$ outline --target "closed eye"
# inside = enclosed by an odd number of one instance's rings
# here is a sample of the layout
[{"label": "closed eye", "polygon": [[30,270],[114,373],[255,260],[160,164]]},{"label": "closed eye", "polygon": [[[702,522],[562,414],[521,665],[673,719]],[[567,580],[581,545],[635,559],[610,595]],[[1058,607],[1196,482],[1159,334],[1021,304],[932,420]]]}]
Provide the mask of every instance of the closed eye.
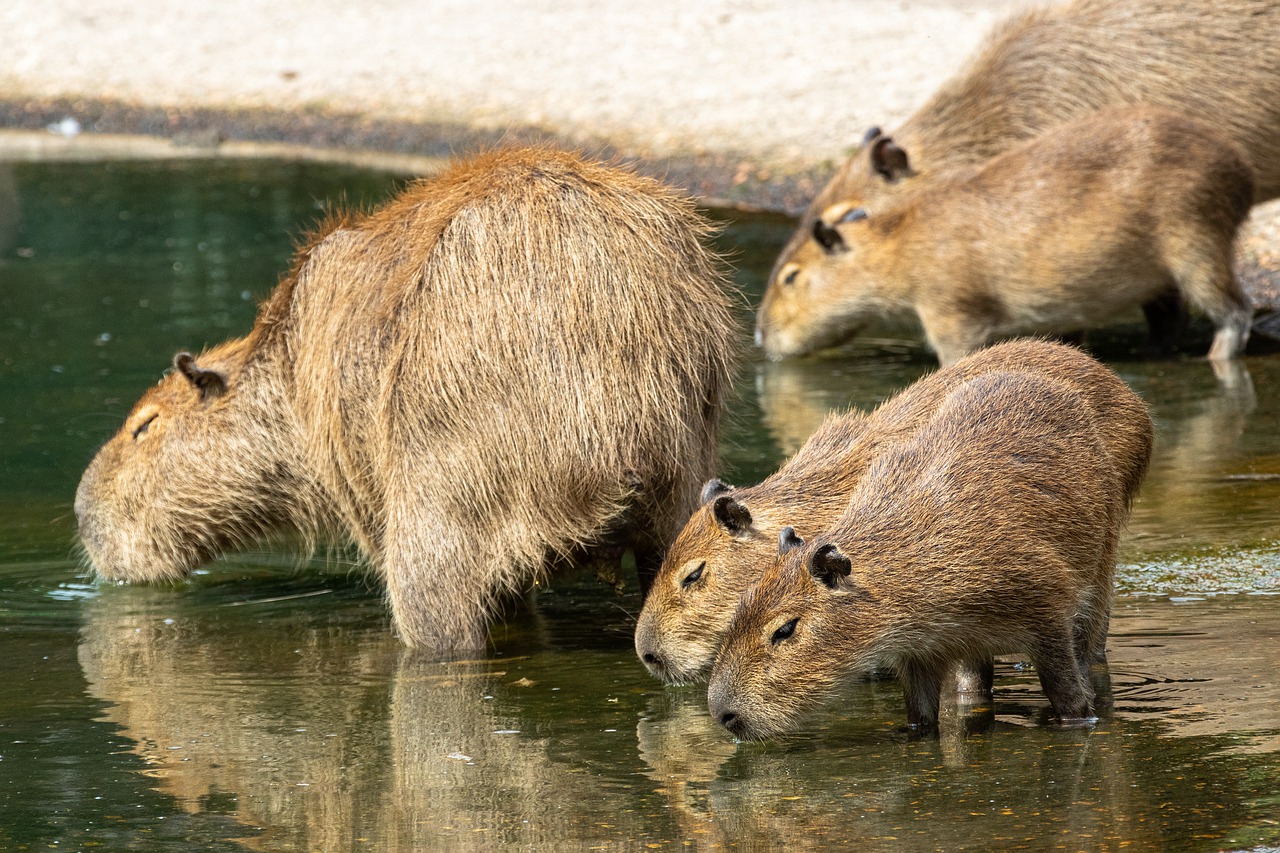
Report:
[{"label": "closed eye", "polygon": [[153,414],[142,422],[139,426],[135,428],[132,434],[134,440],[136,440],[144,433],[148,430],[151,425],[157,418],[159,414]]},{"label": "closed eye", "polygon": [[798,268],[794,268],[786,273],[781,282],[785,285],[793,285],[798,276],[799,270]]},{"label": "closed eye", "polygon": [[682,589],[686,589],[696,582],[701,578],[706,565],[704,561],[682,579],[681,584]]},{"label": "closed eye", "polygon": [[794,618],[776,629],[771,638],[771,643],[775,645],[778,643],[791,637],[793,634],[798,622],[798,618]]}]

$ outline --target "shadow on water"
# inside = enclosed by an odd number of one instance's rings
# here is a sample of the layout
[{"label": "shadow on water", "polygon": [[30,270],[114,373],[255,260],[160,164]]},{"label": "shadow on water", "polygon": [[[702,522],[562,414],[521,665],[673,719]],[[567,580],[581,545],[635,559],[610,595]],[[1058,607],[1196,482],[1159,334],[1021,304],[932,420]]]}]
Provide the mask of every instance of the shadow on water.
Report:
[{"label": "shadow on water", "polygon": [[[0,849],[307,850],[748,848],[1214,850],[1280,843],[1280,689],[1277,678],[1280,550],[1272,537],[1280,467],[1280,357],[1252,356],[1234,383],[1221,383],[1203,361],[1139,361],[1127,354],[1138,338],[1123,329],[1101,339],[1097,349],[1151,405],[1159,429],[1156,455],[1126,538],[1110,646],[1110,698],[1096,726],[1066,729],[1049,723],[1033,671],[1013,657],[999,663],[994,703],[946,706],[939,738],[907,738],[900,691],[891,681],[855,684],[844,701],[782,744],[735,744],[710,719],[698,688],[665,689],[648,678],[629,647],[639,597],[581,576],[557,579],[495,628],[493,649],[477,660],[437,663],[403,650],[391,635],[377,585],[342,554],[305,562],[283,550],[238,554],[173,587],[113,587],[87,581],[77,567],[70,499],[83,464],[176,351],[247,330],[255,304],[287,266],[291,237],[317,217],[324,198],[378,199],[395,185],[390,177],[327,166],[219,164],[0,165],[0,699]],[[932,367],[909,326],[886,327],[838,354],[795,363],[748,363],[723,446],[727,478],[750,483],[772,470],[832,408],[870,407]],[[745,320],[790,223],[777,216],[735,216],[723,237],[735,250]]]}]

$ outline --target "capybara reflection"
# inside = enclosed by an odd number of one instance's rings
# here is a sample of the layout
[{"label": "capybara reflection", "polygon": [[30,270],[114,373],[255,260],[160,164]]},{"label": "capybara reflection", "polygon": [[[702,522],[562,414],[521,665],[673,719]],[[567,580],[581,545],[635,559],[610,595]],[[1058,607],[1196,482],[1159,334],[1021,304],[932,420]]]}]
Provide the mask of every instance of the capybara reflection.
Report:
[{"label": "capybara reflection", "polygon": [[675,684],[706,678],[744,590],[763,573],[777,555],[780,530],[789,525],[805,539],[827,530],[842,514],[873,463],[895,443],[910,439],[932,419],[954,389],[973,378],[1000,371],[1017,370],[1051,379],[1072,390],[1097,429],[1126,501],[1133,499],[1149,465],[1154,429],[1145,405],[1114,372],[1074,347],[1035,340],[1017,340],[994,345],[922,378],[865,416],[854,413],[831,416],[800,450],[766,480],[754,486],[733,489],[712,480],[703,491],[704,505],[693,514],[668,552],[639,617],[635,638],[636,653],[654,676]]},{"label": "capybara reflection", "polygon": [[299,251],[294,266],[263,306],[248,336],[175,361],[176,370],[145,394],[84,474],[75,500],[82,541],[95,568],[104,577],[144,581],[176,578],[222,553],[279,530],[298,530],[311,539],[335,531],[350,536],[384,578],[395,626],[406,643],[444,652],[482,647],[497,598],[529,587],[554,561],[634,546],[644,586],[697,501],[700,484],[714,471],[719,420],[734,361],[736,333],[723,266],[705,244],[710,228],[688,199],[648,178],[550,148],[493,151],[459,163],[435,179],[417,182],[373,213],[339,216]]},{"label": "capybara reflection", "polygon": [[1232,269],[1234,238],[1253,201],[1251,169],[1236,146],[1207,126],[1176,113],[1144,107],[1108,109],[1058,127],[979,166],[937,176],[875,209],[847,207],[829,224],[815,222],[814,239],[802,245],[764,297],[758,316],[757,331],[768,353],[779,356],[797,355],[842,342],[873,317],[914,311],[941,363],[948,364],[1002,335],[1033,333],[1063,333],[1100,325],[1173,289],[1211,318],[1217,329],[1208,358],[1220,362],[1242,354],[1253,313]]},{"label": "capybara reflection", "polygon": [[814,199],[775,265],[769,287],[776,287],[793,272],[796,252],[812,240],[817,221],[831,227],[842,212],[861,207],[875,212],[902,193],[953,169],[976,165],[1059,124],[1109,106],[1139,103],[1181,111],[1210,125],[1240,146],[1256,174],[1258,202],[1280,195],[1280,3],[1275,0],[1076,0],[1059,5],[1020,12],[994,30],[973,58],[888,137],[875,128]]},{"label": "capybara reflection", "polygon": [[708,691],[710,713],[739,739],[764,739],[790,731],[812,710],[835,697],[846,680],[884,665],[895,670],[903,686],[909,725],[928,728],[937,722],[941,681],[949,665],[984,655],[1028,653],[1056,715],[1065,720],[1087,718],[1091,710],[1090,664],[1104,655],[1118,535],[1126,514],[1126,488],[1107,451],[1089,406],[1071,386],[1041,375],[1012,371],[984,374],[957,387],[912,438],[887,449],[872,464],[841,515],[829,530],[784,549],[744,595],[711,674]]}]

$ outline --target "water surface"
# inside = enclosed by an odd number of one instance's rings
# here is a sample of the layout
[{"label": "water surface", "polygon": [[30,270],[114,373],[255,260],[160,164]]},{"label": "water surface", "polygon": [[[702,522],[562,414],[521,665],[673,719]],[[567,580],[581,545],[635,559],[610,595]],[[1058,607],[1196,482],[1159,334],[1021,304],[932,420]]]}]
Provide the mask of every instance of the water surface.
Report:
[{"label": "water surface", "polygon": [[[1156,454],[1125,539],[1110,645],[1113,692],[1096,727],[1052,726],[1033,674],[1013,658],[1000,664],[994,704],[948,708],[938,739],[907,738],[900,692],[893,683],[867,682],[793,738],[779,744],[734,744],[705,714],[705,695],[695,688],[663,689],[633,660],[629,631],[639,603],[633,586],[620,594],[588,577],[558,578],[496,628],[492,651],[474,660],[439,664],[402,649],[392,637],[376,583],[340,551],[304,561],[281,549],[234,555],[175,587],[117,587],[92,583],[77,566],[71,499],[82,467],[178,350],[208,345],[249,329],[256,305],[288,265],[291,244],[333,198],[375,202],[398,184],[388,175],[325,166],[260,163],[0,164],[0,849],[291,850],[780,848],[846,846],[862,849],[1227,849],[1280,844],[1279,544],[1274,538],[1280,459],[1280,355],[1254,355],[1225,383],[1201,360],[1141,361],[1130,354],[1141,338],[1130,328],[1096,336],[1098,351],[1150,404],[1159,429]],[[834,407],[871,406],[932,367],[909,327],[886,327],[843,353],[797,363],[749,363],[724,441],[725,479],[747,484],[769,473]],[[775,216],[734,216],[724,231],[749,308],[791,223]]]}]

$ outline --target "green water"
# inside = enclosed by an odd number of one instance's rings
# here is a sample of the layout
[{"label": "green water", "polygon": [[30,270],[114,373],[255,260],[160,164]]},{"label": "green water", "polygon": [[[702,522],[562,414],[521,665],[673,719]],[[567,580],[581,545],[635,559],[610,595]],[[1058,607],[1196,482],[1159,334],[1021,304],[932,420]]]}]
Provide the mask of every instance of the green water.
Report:
[{"label": "green water", "polygon": [[[320,216],[326,200],[376,201],[397,185],[393,177],[339,168],[276,163],[0,164],[0,850],[313,850],[738,848],[1212,850],[1280,844],[1280,597],[1280,545],[1275,538],[1280,457],[1280,355],[1255,355],[1225,384],[1200,360],[1145,362],[1129,357],[1132,330],[1100,336],[1099,352],[1153,407],[1158,447],[1125,541],[1110,647],[1113,695],[1092,729],[1051,726],[1033,675],[1012,660],[1001,664],[992,706],[948,709],[938,739],[906,738],[900,692],[893,683],[867,683],[787,743],[736,745],[705,714],[705,696],[695,688],[666,689],[649,679],[630,651],[635,589],[619,594],[588,578],[559,579],[496,628],[492,653],[478,660],[441,664],[408,653],[393,640],[376,584],[341,553],[302,563],[288,553],[252,552],[222,561],[175,588],[97,586],[77,567],[71,499],[82,467],[175,353],[246,332],[259,300],[287,267],[292,239]],[[931,366],[909,329],[888,328],[841,355],[800,363],[747,365],[724,446],[726,480],[749,483],[773,469],[833,406],[871,406]],[[728,222],[723,241],[735,252],[739,281],[754,300],[790,223],[764,215]]]}]

